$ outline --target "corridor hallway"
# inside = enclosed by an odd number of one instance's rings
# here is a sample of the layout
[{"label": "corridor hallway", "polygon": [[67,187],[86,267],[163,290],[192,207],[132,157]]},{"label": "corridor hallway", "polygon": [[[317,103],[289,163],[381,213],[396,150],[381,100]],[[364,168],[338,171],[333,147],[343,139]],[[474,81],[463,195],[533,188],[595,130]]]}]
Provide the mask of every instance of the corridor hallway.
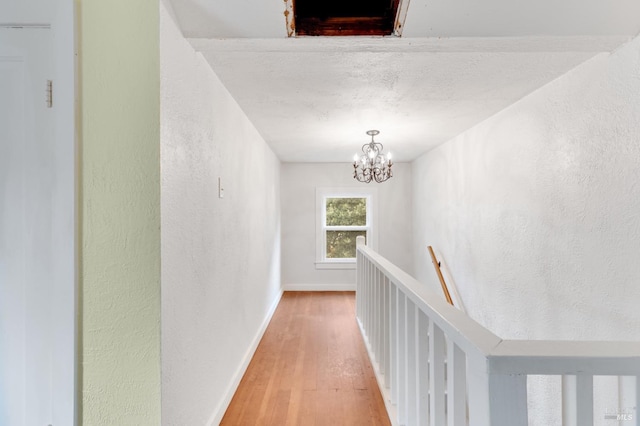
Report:
[{"label": "corridor hallway", "polygon": [[273,317],[222,420],[221,425],[332,425],[356,426],[391,425],[355,318],[355,292],[285,292]]}]

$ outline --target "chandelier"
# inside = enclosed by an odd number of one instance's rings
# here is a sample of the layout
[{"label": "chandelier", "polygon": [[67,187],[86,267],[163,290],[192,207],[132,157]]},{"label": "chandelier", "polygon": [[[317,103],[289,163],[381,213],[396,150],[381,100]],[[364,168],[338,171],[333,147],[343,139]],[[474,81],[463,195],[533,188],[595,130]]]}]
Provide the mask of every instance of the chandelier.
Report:
[{"label": "chandelier", "polygon": [[391,168],[392,167],[391,156],[389,152],[386,157],[382,153],[383,149],[383,145],[374,141],[374,137],[380,133],[378,130],[370,130],[365,133],[371,136],[371,142],[364,144],[362,147],[363,155],[355,154],[353,163],[354,171],[353,175],[356,180],[367,183],[374,181],[378,183],[384,182],[393,176]]}]

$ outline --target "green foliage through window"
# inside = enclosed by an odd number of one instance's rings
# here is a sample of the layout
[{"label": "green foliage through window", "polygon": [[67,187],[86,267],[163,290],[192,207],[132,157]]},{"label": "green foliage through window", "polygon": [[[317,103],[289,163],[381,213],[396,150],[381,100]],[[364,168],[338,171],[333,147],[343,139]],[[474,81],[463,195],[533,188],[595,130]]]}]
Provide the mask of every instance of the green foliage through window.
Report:
[{"label": "green foliage through window", "polygon": [[366,198],[326,198],[326,226],[367,226],[366,209]]},{"label": "green foliage through window", "polygon": [[326,258],[356,258],[356,236],[366,236],[366,231],[326,231],[326,240],[327,244],[326,249]]}]

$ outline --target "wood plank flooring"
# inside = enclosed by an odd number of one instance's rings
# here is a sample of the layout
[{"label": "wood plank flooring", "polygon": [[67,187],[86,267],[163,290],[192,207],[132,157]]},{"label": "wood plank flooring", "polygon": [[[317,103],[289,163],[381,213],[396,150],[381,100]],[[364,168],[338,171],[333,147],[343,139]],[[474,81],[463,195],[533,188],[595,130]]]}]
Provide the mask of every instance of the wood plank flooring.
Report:
[{"label": "wood plank flooring", "polygon": [[390,425],[389,421],[362,338],[357,325],[354,312],[355,292],[285,292],[220,425],[302,425],[306,426],[341,425],[355,426]]}]

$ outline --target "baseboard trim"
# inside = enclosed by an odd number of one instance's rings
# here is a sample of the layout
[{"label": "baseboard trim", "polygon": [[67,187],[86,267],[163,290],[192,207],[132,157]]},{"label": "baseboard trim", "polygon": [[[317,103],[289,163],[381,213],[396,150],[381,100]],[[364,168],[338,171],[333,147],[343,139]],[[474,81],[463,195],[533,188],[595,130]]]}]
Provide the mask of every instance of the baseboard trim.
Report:
[{"label": "baseboard trim", "polygon": [[222,400],[206,424],[210,426],[218,426],[220,423],[239,385],[241,380],[244,375],[253,356],[273,316],[283,294],[281,289],[271,306],[264,320],[251,343],[244,357],[224,395]]},{"label": "baseboard trim", "polygon": [[336,284],[283,284],[283,291],[355,291],[356,287],[355,283],[340,283]]}]

